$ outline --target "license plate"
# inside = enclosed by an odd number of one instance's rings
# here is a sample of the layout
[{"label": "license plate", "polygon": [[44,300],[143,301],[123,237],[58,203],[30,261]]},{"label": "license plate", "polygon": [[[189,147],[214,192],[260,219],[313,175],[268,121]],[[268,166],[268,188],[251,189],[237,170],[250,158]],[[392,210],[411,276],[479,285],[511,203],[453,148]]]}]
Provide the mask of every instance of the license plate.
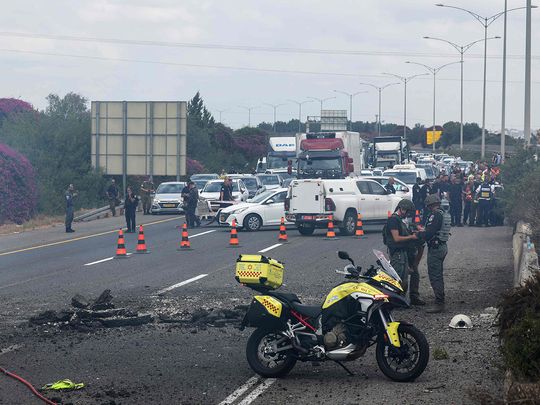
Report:
[{"label": "license plate", "polygon": [[163,204],[163,207],[166,208],[175,208],[176,206],[176,204]]},{"label": "license plate", "polygon": [[315,218],[312,216],[304,215],[302,218],[302,219],[307,220],[312,220]]}]

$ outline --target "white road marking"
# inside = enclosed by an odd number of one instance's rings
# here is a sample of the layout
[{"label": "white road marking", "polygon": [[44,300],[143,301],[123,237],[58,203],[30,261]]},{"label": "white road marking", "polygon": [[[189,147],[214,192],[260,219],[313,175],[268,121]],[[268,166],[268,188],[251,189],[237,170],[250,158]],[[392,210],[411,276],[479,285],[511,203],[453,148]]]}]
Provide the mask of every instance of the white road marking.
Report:
[{"label": "white road marking", "polygon": [[281,243],[278,243],[276,244],[266,248],[259,251],[259,253],[264,253],[269,251],[282,245]]},{"label": "white road marking", "polygon": [[259,381],[259,377],[255,376],[254,376],[249,379],[242,385],[238,388],[231,394],[221,402],[217,405],[230,405],[241,396],[251,387],[257,383]]},{"label": "white road marking", "polygon": [[[84,264],[85,266],[89,266],[97,264],[108,261],[112,260],[116,257],[112,256],[114,257],[111,257],[103,259],[93,262]],[[127,253],[126,256],[128,256],[132,255],[132,253]]]},{"label": "white road marking", "polygon": [[248,405],[250,404],[265,391],[277,380],[274,378],[268,378],[270,379],[266,379],[247,396],[237,405]]},{"label": "white road marking", "polygon": [[184,281],[173,285],[163,289],[157,292],[158,295],[160,295],[177,288],[206,277],[209,274],[201,274],[197,276]]},{"label": "white road marking", "polygon": [[189,238],[193,238],[204,235],[211,233],[216,232],[216,230],[210,230],[208,231],[207,231],[200,233],[190,236],[189,237]]},{"label": "white road marking", "polygon": [[14,345],[13,345],[3,349],[0,349],[0,355],[2,355],[16,350],[23,347],[22,346],[21,344],[16,344]]}]

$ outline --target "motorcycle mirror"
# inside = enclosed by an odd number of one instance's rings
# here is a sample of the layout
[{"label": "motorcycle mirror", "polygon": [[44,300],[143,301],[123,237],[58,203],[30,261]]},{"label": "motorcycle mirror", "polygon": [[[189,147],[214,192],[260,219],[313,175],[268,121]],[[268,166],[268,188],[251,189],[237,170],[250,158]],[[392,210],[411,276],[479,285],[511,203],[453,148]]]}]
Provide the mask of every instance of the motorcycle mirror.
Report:
[{"label": "motorcycle mirror", "polygon": [[349,260],[350,258],[348,253],[344,251],[338,251],[338,257],[343,260]]}]

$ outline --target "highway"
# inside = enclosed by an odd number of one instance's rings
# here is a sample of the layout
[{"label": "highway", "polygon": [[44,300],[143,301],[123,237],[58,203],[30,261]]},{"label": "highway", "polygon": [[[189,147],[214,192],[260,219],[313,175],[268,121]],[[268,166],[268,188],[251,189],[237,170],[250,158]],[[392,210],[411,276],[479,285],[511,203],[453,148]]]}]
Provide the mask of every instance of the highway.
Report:
[{"label": "highway", "polygon": [[[88,384],[82,391],[46,394],[63,403],[90,404],[207,404],[360,403],[469,403],[468,388],[478,386],[496,393],[500,389],[501,373],[491,362],[497,362],[496,343],[488,324],[483,324],[480,315],[486,307],[496,305],[499,294],[511,285],[511,230],[507,228],[453,228],[445,272],[448,300],[447,313],[430,315],[417,308],[397,312],[397,317],[415,324],[426,333],[431,349],[443,347],[450,354],[447,360],[431,360],[425,372],[416,382],[398,385],[385,378],[377,368],[373,348],[359,360],[348,365],[357,376],[349,377],[337,364],[325,363],[319,366],[299,363],[287,378],[264,380],[254,376],[245,359],[245,346],[251,330],[240,331],[231,324],[220,327],[159,322],[159,314],[192,314],[200,309],[227,308],[249,304],[253,292],[234,281],[234,265],[238,254],[261,252],[286,263],[284,291],[296,292],[306,303],[319,305],[331,288],[343,279],[333,271],[345,264],[337,258],[336,250],[347,250],[363,267],[374,263],[373,248],[385,250],[378,229],[368,229],[367,238],[340,237],[336,240],[325,240],[323,230],[307,237],[288,229],[289,243],[279,244],[277,228],[253,233],[239,232],[240,248],[229,248],[229,229],[212,227],[190,230],[191,251],[178,251],[183,217],[145,217],[145,234],[150,255],[131,255],[126,259],[113,259],[117,238],[117,218],[88,226],[75,236],[67,236],[35,237],[40,243],[32,243],[31,233],[41,236],[48,231],[31,231],[18,235],[0,236],[0,365],[24,377],[37,386],[67,378]],[[104,289],[110,289],[117,307],[126,307],[154,315],[155,321],[147,325],[116,328],[98,328],[83,331],[28,325],[28,318],[43,311],[68,309],[72,295],[78,294],[95,299]],[[0,375],[0,404],[40,404],[25,387]],[[478,326],[468,331],[449,330],[448,323],[455,313],[467,313]],[[421,265],[421,293],[428,300],[434,298],[427,280],[425,258]],[[135,252],[137,234],[126,234],[127,252]],[[478,251],[479,240],[484,248]]]}]

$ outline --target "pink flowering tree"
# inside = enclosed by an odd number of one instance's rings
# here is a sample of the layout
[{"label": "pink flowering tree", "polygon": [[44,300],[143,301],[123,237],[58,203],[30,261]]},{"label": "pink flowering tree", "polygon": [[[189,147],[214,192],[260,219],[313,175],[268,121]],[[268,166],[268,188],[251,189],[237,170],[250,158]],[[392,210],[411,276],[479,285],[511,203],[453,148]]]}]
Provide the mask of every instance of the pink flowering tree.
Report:
[{"label": "pink flowering tree", "polygon": [[22,100],[11,98],[0,98],[0,120],[11,114],[15,113],[32,111],[33,109],[31,104]]},{"label": "pink flowering tree", "polygon": [[205,169],[203,165],[197,160],[189,158],[188,157],[186,163],[187,169],[187,173],[188,177],[194,174],[203,173]]},{"label": "pink flowering tree", "polygon": [[0,144],[0,194],[2,200],[0,206],[0,224],[10,221],[20,224],[30,219],[35,212],[38,199],[36,186],[34,169],[26,157],[4,144]]}]

